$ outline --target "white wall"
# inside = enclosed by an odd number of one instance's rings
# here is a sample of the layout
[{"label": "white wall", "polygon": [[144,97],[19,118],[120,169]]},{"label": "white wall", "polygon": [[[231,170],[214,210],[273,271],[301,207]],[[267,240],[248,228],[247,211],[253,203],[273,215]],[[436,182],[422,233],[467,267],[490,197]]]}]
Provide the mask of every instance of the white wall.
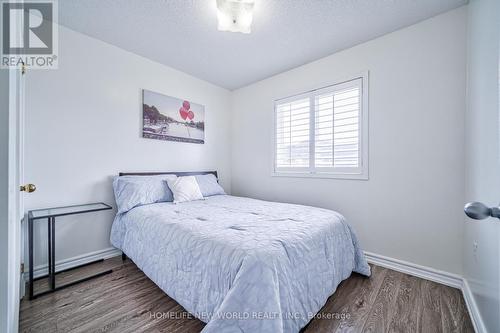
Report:
[{"label": "white wall", "polygon": [[[461,251],[462,247],[464,187],[464,154],[463,149],[465,93],[466,39],[466,8],[462,7],[412,26],[240,89],[234,92],[232,98],[232,194],[318,206],[337,210],[344,214],[357,232],[364,250],[455,273],[462,273]],[[369,181],[271,177],[272,149],[273,100],[299,92],[333,83],[338,78],[356,74],[369,69],[370,76],[369,105],[369,169]]]},{"label": "white wall", "polygon": [[8,161],[9,109],[9,74],[8,70],[2,69],[0,72],[0,268],[0,332],[8,332],[8,291],[8,260],[9,251],[8,250]]},{"label": "white wall", "polygon": [[[102,201],[114,205],[111,183],[112,177],[123,171],[182,171],[219,170],[222,187],[230,191],[229,105],[231,92],[206,82],[60,26],[59,35],[59,70],[33,70],[28,73],[26,81],[26,140],[25,181],[37,184],[37,191],[26,197],[26,209]],[[170,142],[141,138],[142,114],[141,88],[177,97],[188,99],[206,106],[206,141],[205,145]],[[109,233],[114,213],[109,211],[56,219],[56,261],[109,248]],[[45,262],[46,254],[46,223],[40,226],[42,231],[37,238],[35,266]]]},{"label": "white wall", "polygon": [[[500,135],[499,76],[500,3],[496,0],[474,0],[469,3],[468,30],[468,91],[466,121],[466,201],[480,201],[489,206],[496,206],[500,201]],[[499,303],[500,265],[500,225],[498,220],[491,218],[480,221],[466,219],[464,241],[464,275],[471,289],[485,325],[489,332],[500,332],[500,307]],[[476,254],[473,246],[475,242],[478,244]]]}]

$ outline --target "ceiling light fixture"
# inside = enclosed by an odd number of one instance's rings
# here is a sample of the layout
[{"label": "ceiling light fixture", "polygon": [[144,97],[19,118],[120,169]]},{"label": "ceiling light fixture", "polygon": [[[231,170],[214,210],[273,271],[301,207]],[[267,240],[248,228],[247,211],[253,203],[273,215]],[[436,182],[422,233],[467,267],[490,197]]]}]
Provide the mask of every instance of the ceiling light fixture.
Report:
[{"label": "ceiling light fixture", "polygon": [[251,33],[251,27],[253,16],[254,0],[216,0],[217,6],[218,30],[223,31],[247,33]]}]

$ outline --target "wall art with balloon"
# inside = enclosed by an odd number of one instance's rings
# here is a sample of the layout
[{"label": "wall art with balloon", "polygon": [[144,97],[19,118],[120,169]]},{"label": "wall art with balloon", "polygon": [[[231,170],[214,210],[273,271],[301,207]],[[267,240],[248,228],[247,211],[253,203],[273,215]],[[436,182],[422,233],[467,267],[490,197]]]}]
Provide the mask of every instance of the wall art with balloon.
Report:
[{"label": "wall art with balloon", "polygon": [[205,106],[194,103],[188,100],[175,98],[158,93],[143,89],[143,137],[153,139],[193,143],[204,144],[205,114]]}]

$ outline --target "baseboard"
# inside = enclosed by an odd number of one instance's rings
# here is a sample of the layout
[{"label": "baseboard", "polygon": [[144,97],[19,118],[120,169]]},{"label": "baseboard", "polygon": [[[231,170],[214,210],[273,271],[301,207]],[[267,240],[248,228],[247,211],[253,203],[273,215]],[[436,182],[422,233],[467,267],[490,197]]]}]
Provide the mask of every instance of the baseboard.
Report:
[{"label": "baseboard", "polygon": [[384,256],[365,251],[365,256],[368,262],[376,265],[414,276],[452,287],[461,289],[474,329],[476,333],[487,333],[485,326],[472,293],[472,292],[466,279],[456,274],[451,273],[412,263],[405,261]]},{"label": "baseboard", "polygon": [[473,324],[476,333],[487,333],[486,328],[481,316],[476,302],[467,280],[467,279],[463,278],[462,293]]},{"label": "baseboard", "polygon": [[[115,248],[109,248],[97,251],[88,253],[70,258],[62,260],[56,262],[55,267],[56,272],[68,269],[94,261],[102,259],[108,259],[117,256],[121,255],[121,251]],[[33,272],[33,277],[36,278],[42,276],[47,275],[48,271],[47,264],[34,267]],[[23,279],[27,282],[29,273],[27,270],[23,275]]]},{"label": "baseboard", "polygon": [[368,262],[380,266],[411,275],[456,288],[460,289],[462,288],[463,280],[461,276],[451,273],[412,263],[405,261],[384,256],[364,251]]}]

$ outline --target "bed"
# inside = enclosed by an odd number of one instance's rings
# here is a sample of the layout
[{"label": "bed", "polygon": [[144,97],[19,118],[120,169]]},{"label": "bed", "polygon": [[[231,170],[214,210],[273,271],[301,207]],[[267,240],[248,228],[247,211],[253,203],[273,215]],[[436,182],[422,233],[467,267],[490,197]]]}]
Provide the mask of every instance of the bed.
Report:
[{"label": "bed", "polygon": [[271,202],[227,195],[216,195],[205,199],[178,204],[164,202],[140,206],[123,213],[117,214],[112,226],[111,239],[112,244],[123,251],[150,279],[194,316],[207,323],[202,332],[260,332],[264,333],[299,332],[321,308],[334,292],[341,281],[348,278],[353,271],[370,277],[370,268],[365,259],[354,232],[341,214],[330,210],[298,205]]}]

